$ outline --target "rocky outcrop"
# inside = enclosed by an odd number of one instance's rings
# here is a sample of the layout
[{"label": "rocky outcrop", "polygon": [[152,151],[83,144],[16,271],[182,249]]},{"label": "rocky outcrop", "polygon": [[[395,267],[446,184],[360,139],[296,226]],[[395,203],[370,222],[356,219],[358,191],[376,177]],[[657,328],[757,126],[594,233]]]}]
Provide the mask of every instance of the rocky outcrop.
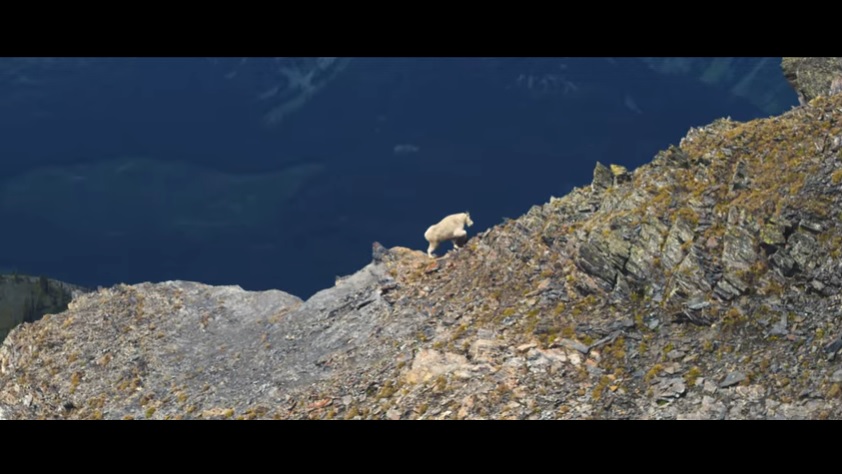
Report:
[{"label": "rocky outcrop", "polygon": [[826,57],[783,57],[782,62],[782,69],[786,78],[798,94],[799,100],[803,104],[819,96],[826,95],[831,95],[842,92],[842,58]]},{"label": "rocky outcrop", "polygon": [[420,251],[374,245],[371,264],[304,301],[280,291],[255,292],[183,282],[119,286],[76,297],[67,310],[15,328],[0,349],[0,411],[6,418],[217,418],[546,419],[621,418],[650,419],[842,418],[842,375],[837,356],[842,347],[842,155],[842,95],[821,96],[780,116],[743,123],[724,119],[689,131],[679,144],[660,152],[652,162],[633,171],[598,164],[591,183],[470,238],[463,247],[435,260]]},{"label": "rocky outcrop", "polygon": [[[390,318],[389,304],[384,297],[394,285],[382,262],[376,262],[305,301],[281,291],[248,292],[234,286],[213,286],[181,281],[115,287],[76,297],[64,313],[47,316],[43,324],[27,325],[14,331],[11,342],[0,349],[0,377],[8,382],[0,406],[22,393],[24,403],[6,405],[7,415],[15,417],[153,418],[265,416],[291,400],[289,394],[327,378],[341,376],[353,381],[359,374],[391,358],[395,347],[390,341],[410,338],[421,319],[418,312],[405,312]],[[54,390],[31,395],[26,389],[38,380],[61,372],[53,381]]]},{"label": "rocky outcrop", "polygon": [[0,275],[0,343],[4,340],[9,331],[19,324],[26,322],[33,322],[41,318],[44,314],[57,313],[66,310],[70,301],[75,296],[88,291],[82,287],[43,277],[37,277],[14,274]]}]

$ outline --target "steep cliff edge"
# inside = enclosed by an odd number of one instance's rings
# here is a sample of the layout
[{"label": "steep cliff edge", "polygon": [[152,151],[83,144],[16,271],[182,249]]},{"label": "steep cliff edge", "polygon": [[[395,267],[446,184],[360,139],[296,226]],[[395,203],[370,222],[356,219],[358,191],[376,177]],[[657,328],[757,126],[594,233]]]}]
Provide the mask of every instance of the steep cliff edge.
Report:
[{"label": "steep cliff edge", "polygon": [[842,418],[842,367],[836,353],[842,348],[842,223],[842,95],[817,98],[780,116],[743,123],[723,119],[697,129],[635,171],[597,164],[592,183],[471,238],[463,249],[433,261],[420,250],[374,246],[372,264],[305,301],[279,291],[252,293],[236,288],[177,282],[113,287],[77,297],[66,311],[14,329],[0,349],[0,415],[9,418],[543,418]]},{"label": "steep cliff edge", "polygon": [[842,92],[842,58],[826,57],[783,57],[781,65],[786,79],[796,91],[802,104],[822,95],[831,95]]},{"label": "steep cliff edge", "polygon": [[44,277],[38,277],[13,274],[0,274],[0,344],[2,342],[10,330],[23,322],[32,322],[40,318],[43,314],[60,312],[66,309],[73,296],[89,291],[80,287]]}]

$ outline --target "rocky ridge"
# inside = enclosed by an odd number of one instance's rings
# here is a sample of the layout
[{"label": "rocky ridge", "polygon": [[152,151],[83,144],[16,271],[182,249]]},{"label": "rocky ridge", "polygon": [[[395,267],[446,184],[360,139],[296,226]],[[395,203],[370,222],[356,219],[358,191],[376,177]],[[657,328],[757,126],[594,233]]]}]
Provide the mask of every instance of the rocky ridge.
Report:
[{"label": "rocky ridge", "polygon": [[84,288],[44,277],[37,277],[14,274],[0,274],[0,341],[1,343],[11,329],[24,322],[34,322],[46,313],[54,313],[64,311],[73,297],[89,290]]},{"label": "rocky ridge", "polygon": [[255,292],[183,282],[118,286],[75,297],[68,310],[15,328],[0,349],[0,416],[8,418],[253,418],[520,419],[636,418],[651,419],[841,418],[842,371],[837,354],[842,347],[842,278],[842,95],[820,96],[780,116],[743,123],[724,119],[690,131],[684,139],[634,171],[596,164],[593,182],[471,238],[464,248],[432,261],[421,251],[374,245],[372,263],[305,301],[280,291]]},{"label": "rocky ridge", "polygon": [[822,95],[833,95],[842,91],[842,58],[826,57],[784,57],[782,61],[782,68],[786,79],[797,92],[799,100],[802,104]]}]

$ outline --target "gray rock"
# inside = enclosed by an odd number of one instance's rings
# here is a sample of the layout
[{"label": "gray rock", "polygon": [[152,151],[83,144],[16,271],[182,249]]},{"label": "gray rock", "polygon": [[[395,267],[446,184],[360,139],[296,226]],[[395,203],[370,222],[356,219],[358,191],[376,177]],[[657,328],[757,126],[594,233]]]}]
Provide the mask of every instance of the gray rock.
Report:
[{"label": "gray rock", "polygon": [[829,95],[834,95],[842,93],[842,74],[834,78],[831,82],[830,88],[828,94]]},{"label": "gray rock", "polygon": [[683,245],[687,242],[691,242],[694,237],[694,233],[690,223],[683,219],[677,219],[673,225],[665,241],[661,259],[664,268],[670,269],[676,267],[684,258],[686,252]]},{"label": "gray rock", "polygon": [[831,140],[830,145],[830,151],[835,152],[842,148],[842,136],[836,136]]},{"label": "gray rock", "polygon": [[[757,254],[755,250],[755,241],[753,236],[745,229],[737,225],[729,225],[726,231],[723,241],[723,246],[722,261],[727,273],[737,270],[745,270],[757,261]],[[728,280],[733,284],[733,279]]]},{"label": "gray rock", "polygon": [[691,310],[700,310],[706,308],[710,306],[710,302],[697,298],[686,303],[687,308]]},{"label": "gray rock", "polygon": [[815,237],[804,232],[797,231],[790,236],[787,243],[787,249],[790,255],[794,260],[800,270],[807,270],[812,268],[811,260],[816,251],[817,246]]},{"label": "gray rock", "polygon": [[677,398],[685,394],[686,392],[686,385],[681,377],[673,377],[671,378],[665,378],[659,379],[658,383],[655,388],[655,394],[656,400],[667,400]]},{"label": "gray rock", "polygon": [[609,288],[613,288],[620,270],[624,268],[629,255],[630,245],[619,237],[612,233],[605,237],[601,236],[582,245],[579,250],[576,261],[577,265],[585,272],[600,279],[607,284]]},{"label": "gray rock", "polygon": [[675,419],[682,420],[720,420],[725,418],[728,410],[724,403],[706,395],[702,397],[699,408],[697,411],[684,414],[679,414]]},{"label": "gray rock", "polygon": [[552,344],[575,350],[583,354],[587,354],[590,348],[586,345],[580,342],[575,340],[565,339],[561,339]]},{"label": "gray rock", "polygon": [[788,277],[793,276],[798,270],[795,260],[783,249],[775,253],[770,259],[773,265],[778,268],[783,276]]},{"label": "gray rock", "polygon": [[730,284],[726,279],[723,279],[718,282],[714,288],[714,291],[716,295],[724,300],[730,300],[735,298],[741,295],[741,291],[737,288]]},{"label": "gray rock", "polygon": [[654,219],[645,222],[640,225],[637,235],[629,251],[629,257],[625,267],[627,271],[637,279],[641,281],[649,280],[653,272],[655,266],[653,262],[656,256],[660,255],[663,242],[667,227],[659,221]]},{"label": "gray rock", "polygon": [[610,327],[612,331],[621,330],[626,329],[624,330],[632,329],[636,326],[633,320],[629,318],[625,318],[621,320],[612,323]]},{"label": "gray rock", "polygon": [[616,276],[616,279],[612,293],[612,301],[620,303],[623,302],[628,301],[628,298],[631,293],[631,290],[625,278],[619,271]]},{"label": "gray rock", "polygon": [[750,182],[747,171],[745,162],[740,161],[736,164],[734,173],[731,180],[731,190],[737,190],[744,189],[749,187]]},{"label": "gray rock", "polygon": [[823,230],[823,226],[819,223],[803,219],[802,219],[799,224],[801,227],[813,232],[818,233]]},{"label": "gray rock", "polygon": [[693,298],[699,298],[699,295],[707,295],[711,289],[710,285],[705,278],[705,272],[700,263],[695,250],[691,248],[690,250],[676,268],[673,274],[672,284],[668,287],[671,297],[687,295],[698,295]]},{"label": "gray rock", "polygon": [[719,383],[719,388],[727,388],[735,385],[745,380],[746,378],[745,374],[741,372],[735,372],[731,372]]},{"label": "gray rock", "polygon": [[780,321],[774,324],[769,333],[770,335],[781,336],[788,334],[787,327],[787,314],[781,314]]},{"label": "gray rock", "polygon": [[378,242],[374,242],[372,245],[372,258],[373,262],[377,263],[382,261],[384,257],[388,254],[388,250],[383,245]]},{"label": "gray rock", "polygon": [[760,238],[761,242],[768,245],[775,246],[783,245],[786,241],[784,235],[785,226],[777,224],[769,223],[764,226],[761,231]]},{"label": "gray rock", "polygon": [[33,322],[48,314],[55,314],[65,310],[73,298],[91,291],[85,288],[48,278],[14,274],[0,275],[0,344],[13,328],[24,322]]},{"label": "gray rock", "polygon": [[829,343],[824,347],[824,351],[832,357],[842,348],[842,338],[837,338]]},{"label": "gray rock", "polygon": [[842,58],[834,57],[783,57],[781,64],[784,76],[797,93],[802,105],[819,96],[829,95],[832,83],[842,74]]},{"label": "gray rock", "polygon": [[593,180],[591,186],[594,192],[603,191],[614,185],[614,176],[610,169],[599,162],[597,162],[593,174]]}]

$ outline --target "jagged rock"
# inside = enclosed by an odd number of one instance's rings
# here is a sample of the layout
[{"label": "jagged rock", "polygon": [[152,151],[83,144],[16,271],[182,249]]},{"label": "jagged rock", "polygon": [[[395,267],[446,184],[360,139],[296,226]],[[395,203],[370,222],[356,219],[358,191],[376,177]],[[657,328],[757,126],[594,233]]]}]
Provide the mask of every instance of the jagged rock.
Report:
[{"label": "jagged rock", "polygon": [[471,345],[469,351],[472,361],[477,362],[490,362],[493,358],[493,354],[503,346],[499,341],[492,339],[476,339]]},{"label": "jagged rock", "polygon": [[682,261],[689,247],[684,245],[692,242],[695,235],[690,223],[683,219],[678,219],[672,226],[666,239],[663,248],[663,255],[661,260],[665,268],[674,268]]},{"label": "jagged rock", "polygon": [[825,292],[826,288],[827,288],[825,284],[818,280],[812,280],[810,283],[810,287],[817,292],[826,296],[828,296]]},{"label": "jagged rock", "polygon": [[674,271],[673,276],[672,283],[668,290],[670,297],[681,296],[685,296],[690,297],[708,293],[712,288],[705,278],[704,270],[696,254],[695,250],[691,250],[683,259]]},{"label": "jagged rock", "polygon": [[804,219],[799,222],[799,226],[815,233],[820,233],[823,229],[822,225],[820,223],[814,222]]},{"label": "jagged rock", "polygon": [[598,162],[597,161],[593,174],[593,180],[591,186],[594,192],[603,191],[613,186],[614,180],[614,176],[610,169]]},{"label": "jagged rock", "polygon": [[527,355],[527,365],[531,371],[539,368],[548,366],[556,368],[556,370],[569,360],[565,353],[557,349],[550,349],[546,350],[536,349],[531,349]]},{"label": "jagged rock", "polygon": [[613,183],[615,185],[627,182],[631,180],[631,176],[626,167],[621,165],[615,164],[610,164],[610,170],[614,178]]},{"label": "jagged rock", "polygon": [[661,152],[656,156],[655,161],[664,161],[666,165],[679,168],[686,168],[690,165],[690,160],[688,156],[681,148],[671,144],[666,151]]},{"label": "jagged rock", "polygon": [[373,262],[378,263],[383,261],[384,257],[388,254],[388,250],[383,245],[378,242],[374,242],[372,245],[372,258]]},{"label": "jagged rock", "polygon": [[696,311],[701,310],[710,306],[709,302],[697,298],[691,301],[688,301],[686,305],[688,309]]},{"label": "jagged rock", "polygon": [[631,289],[624,276],[622,273],[617,273],[615,282],[613,288],[612,295],[612,299],[617,302],[622,302],[627,301],[631,293]]},{"label": "jagged rock", "polygon": [[659,380],[655,390],[655,396],[656,400],[668,400],[679,397],[685,394],[686,390],[686,386],[682,378],[678,377],[673,377],[671,378],[664,378]]},{"label": "jagged rock", "polygon": [[789,238],[787,242],[787,250],[789,255],[794,261],[797,269],[802,271],[807,270],[811,270],[814,265],[811,259],[816,251],[816,240],[813,236],[801,231],[795,231]]},{"label": "jagged rock", "polygon": [[798,270],[796,262],[784,249],[776,253],[771,257],[770,261],[780,270],[782,275],[786,277],[792,277]]},{"label": "jagged rock", "polygon": [[0,275],[0,344],[13,328],[24,322],[33,322],[48,314],[64,311],[71,300],[75,297],[90,290],[84,288],[44,277],[16,275]]},{"label": "jagged rock", "polygon": [[727,228],[723,241],[722,261],[727,269],[739,269],[743,270],[747,269],[756,262],[757,256],[754,237],[748,231],[741,227],[732,225]]},{"label": "jagged rock", "polygon": [[628,169],[624,166],[616,164],[611,164],[610,166],[610,170],[615,179],[618,178],[625,176],[628,174]]},{"label": "jagged rock", "polygon": [[824,351],[832,357],[842,349],[842,338],[837,338],[829,343],[824,347]]},{"label": "jagged rock", "polygon": [[842,58],[822,57],[783,57],[781,66],[785,77],[795,90],[802,105],[819,96],[831,94],[831,86],[842,74]]},{"label": "jagged rock", "polygon": [[733,176],[731,180],[731,191],[744,189],[749,186],[749,179],[747,173],[746,166],[745,162],[740,161],[736,164],[735,169]]},{"label": "jagged rock", "polygon": [[719,384],[719,388],[727,388],[737,384],[745,380],[746,376],[741,372],[730,372]]},{"label": "jagged rock", "polygon": [[842,76],[835,76],[831,82],[828,95],[833,95],[837,94],[842,93]]},{"label": "jagged rock", "polygon": [[406,375],[406,381],[411,384],[425,383],[430,381],[437,377],[459,371],[465,372],[471,369],[466,357],[453,353],[442,353],[432,350],[422,350],[416,357],[412,364],[412,368]]},{"label": "jagged rock", "polygon": [[779,321],[771,328],[769,334],[775,336],[784,336],[788,334],[787,327],[787,318],[786,314],[782,314]]},{"label": "jagged rock", "polygon": [[783,226],[770,223],[763,227],[760,236],[761,243],[775,247],[784,244],[786,241],[784,234],[785,229]]},{"label": "jagged rock", "polygon": [[578,351],[583,354],[587,354],[589,350],[589,346],[585,345],[578,341],[567,339],[562,339],[557,342],[558,346],[564,347]]},{"label": "jagged rock", "polygon": [[586,272],[601,279],[612,289],[618,274],[624,268],[629,255],[630,244],[611,232],[606,236],[601,236],[581,246],[578,253],[577,264]]},{"label": "jagged rock", "polygon": [[702,397],[701,406],[697,411],[685,414],[680,414],[675,417],[679,420],[720,420],[725,419],[728,411],[724,403],[716,400],[712,397],[706,395]]},{"label": "jagged rock", "polygon": [[656,256],[660,255],[663,241],[663,236],[667,231],[667,227],[658,221],[653,221],[641,223],[636,240],[630,247],[628,260],[626,264],[626,270],[632,275],[639,280],[646,280],[650,278],[654,270]]},{"label": "jagged rock", "polygon": [[738,288],[734,288],[728,281],[723,279],[716,283],[716,285],[713,289],[714,293],[720,298],[724,300],[731,300],[741,295],[742,293]]}]

